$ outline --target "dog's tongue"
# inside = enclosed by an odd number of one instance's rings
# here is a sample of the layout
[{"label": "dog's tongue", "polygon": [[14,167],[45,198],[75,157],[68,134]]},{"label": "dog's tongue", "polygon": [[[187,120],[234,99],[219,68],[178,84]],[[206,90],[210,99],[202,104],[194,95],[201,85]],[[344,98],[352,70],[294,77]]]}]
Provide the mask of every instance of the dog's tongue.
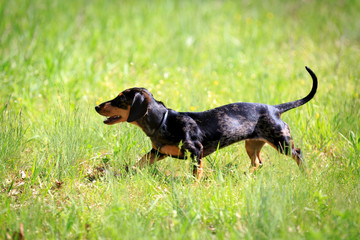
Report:
[{"label": "dog's tongue", "polygon": [[114,116],[110,117],[105,120],[104,121],[105,124],[108,124],[113,122],[121,118],[119,117],[121,116]]}]

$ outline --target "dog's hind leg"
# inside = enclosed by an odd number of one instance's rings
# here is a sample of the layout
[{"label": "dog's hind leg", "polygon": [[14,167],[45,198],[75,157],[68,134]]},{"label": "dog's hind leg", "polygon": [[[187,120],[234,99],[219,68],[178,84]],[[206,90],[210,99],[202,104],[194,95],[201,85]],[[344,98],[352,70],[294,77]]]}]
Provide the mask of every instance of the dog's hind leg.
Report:
[{"label": "dog's hind leg", "polygon": [[276,149],[281,153],[285,155],[291,156],[296,162],[300,170],[306,172],[306,168],[304,160],[302,156],[302,152],[300,148],[295,148],[293,141],[290,136],[284,136],[284,135],[274,140],[276,141],[269,142],[271,146],[272,146]]},{"label": "dog's hind leg", "polygon": [[257,169],[262,166],[262,162],[260,156],[260,152],[265,143],[265,141],[261,140],[247,140],[246,139],[245,144],[246,151],[251,160],[251,164],[250,171],[252,173]]},{"label": "dog's hind leg", "polygon": [[301,149],[295,147],[291,135],[289,126],[279,118],[274,118],[276,119],[271,119],[266,122],[263,122],[262,131],[262,136],[265,142],[273,147],[279,152],[284,155],[291,156],[296,162],[301,171],[306,171],[305,167],[306,167],[303,159]]}]

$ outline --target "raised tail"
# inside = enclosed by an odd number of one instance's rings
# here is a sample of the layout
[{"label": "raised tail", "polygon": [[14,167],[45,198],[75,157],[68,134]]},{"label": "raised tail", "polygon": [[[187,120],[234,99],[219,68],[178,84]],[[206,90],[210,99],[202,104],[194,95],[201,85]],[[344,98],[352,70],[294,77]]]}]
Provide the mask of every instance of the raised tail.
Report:
[{"label": "raised tail", "polygon": [[312,78],[313,82],[312,88],[309,94],[303,98],[295,101],[290,102],[277,105],[273,106],[275,107],[280,111],[280,115],[281,114],[289,110],[300,106],[303,105],[309,101],[313,98],[317,90],[318,83],[317,78],[313,71],[309,68],[306,66],[305,68],[309,73]]}]

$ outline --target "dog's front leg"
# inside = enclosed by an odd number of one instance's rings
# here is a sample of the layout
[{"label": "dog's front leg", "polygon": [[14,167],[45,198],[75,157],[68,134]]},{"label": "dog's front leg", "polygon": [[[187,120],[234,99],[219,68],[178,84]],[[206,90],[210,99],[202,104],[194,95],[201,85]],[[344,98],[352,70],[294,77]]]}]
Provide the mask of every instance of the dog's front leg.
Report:
[{"label": "dog's front leg", "polygon": [[135,168],[139,168],[140,169],[144,167],[145,166],[149,166],[153,164],[154,162],[159,161],[165,158],[166,156],[166,155],[159,153],[157,150],[153,149],[151,151],[146,154],[135,164]]},{"label": "dog's front leg", "polygon": [[198,159],[195,160],[197,160],[195,164],[194,163],[193,172],[193,176],[196,177],[197,181],[199,182],[201,180],[203,172],[203,163],[202,158]]},{"label": "dog's front leg", "polygon": [[189,141],[185,141],[183,147],[184,149],[189,151],[191,154],[192,160],[193,158],[196,162],[193,166],[193,176],[196,177],[197,181],[199,182],[202,176],[203,172],[203,160],[202,162],[203,154],[203,146],[200,141],[193,141],[195,142]]}]

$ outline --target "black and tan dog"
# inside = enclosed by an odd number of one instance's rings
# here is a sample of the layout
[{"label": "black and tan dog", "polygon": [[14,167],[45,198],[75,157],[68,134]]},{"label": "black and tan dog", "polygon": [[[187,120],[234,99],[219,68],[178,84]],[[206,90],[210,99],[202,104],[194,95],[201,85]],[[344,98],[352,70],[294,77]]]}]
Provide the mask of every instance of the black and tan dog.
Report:
[{"label": "black and tan dog", "polygon": [[131,88],[122,92],[116,97],[95,107],[96,111],[101,115],[107,117],[104,123],[110,125],[121,122],[128,122],[140,127],[151,140],[153,148],[149,153],[142,157],[135,166],[139,168],[149,165],[168,156],[183,159],[187,156],[186,151],[196,161],[194,165],[193,174],[199,181],[202,175],[203,158],[217,150],[245,139],[245,148],[251,160],[251,172],[263,164],[260,158],[260,151],[266,142],[283,154],[291,155],[301,169],[304,167],[301,150],[294,147],[288,125],[280,117],[282,113],[305,104],[313,98],[317,89],[317,77],[310,69],[306,67],[313,80],[313,85],[309,94],[302,99],[277,105],[269,105],[257,103],[233,103],[202,112],[178,112],[168,108],[161,102],[154,99],[151,93],[143,88]]}]

